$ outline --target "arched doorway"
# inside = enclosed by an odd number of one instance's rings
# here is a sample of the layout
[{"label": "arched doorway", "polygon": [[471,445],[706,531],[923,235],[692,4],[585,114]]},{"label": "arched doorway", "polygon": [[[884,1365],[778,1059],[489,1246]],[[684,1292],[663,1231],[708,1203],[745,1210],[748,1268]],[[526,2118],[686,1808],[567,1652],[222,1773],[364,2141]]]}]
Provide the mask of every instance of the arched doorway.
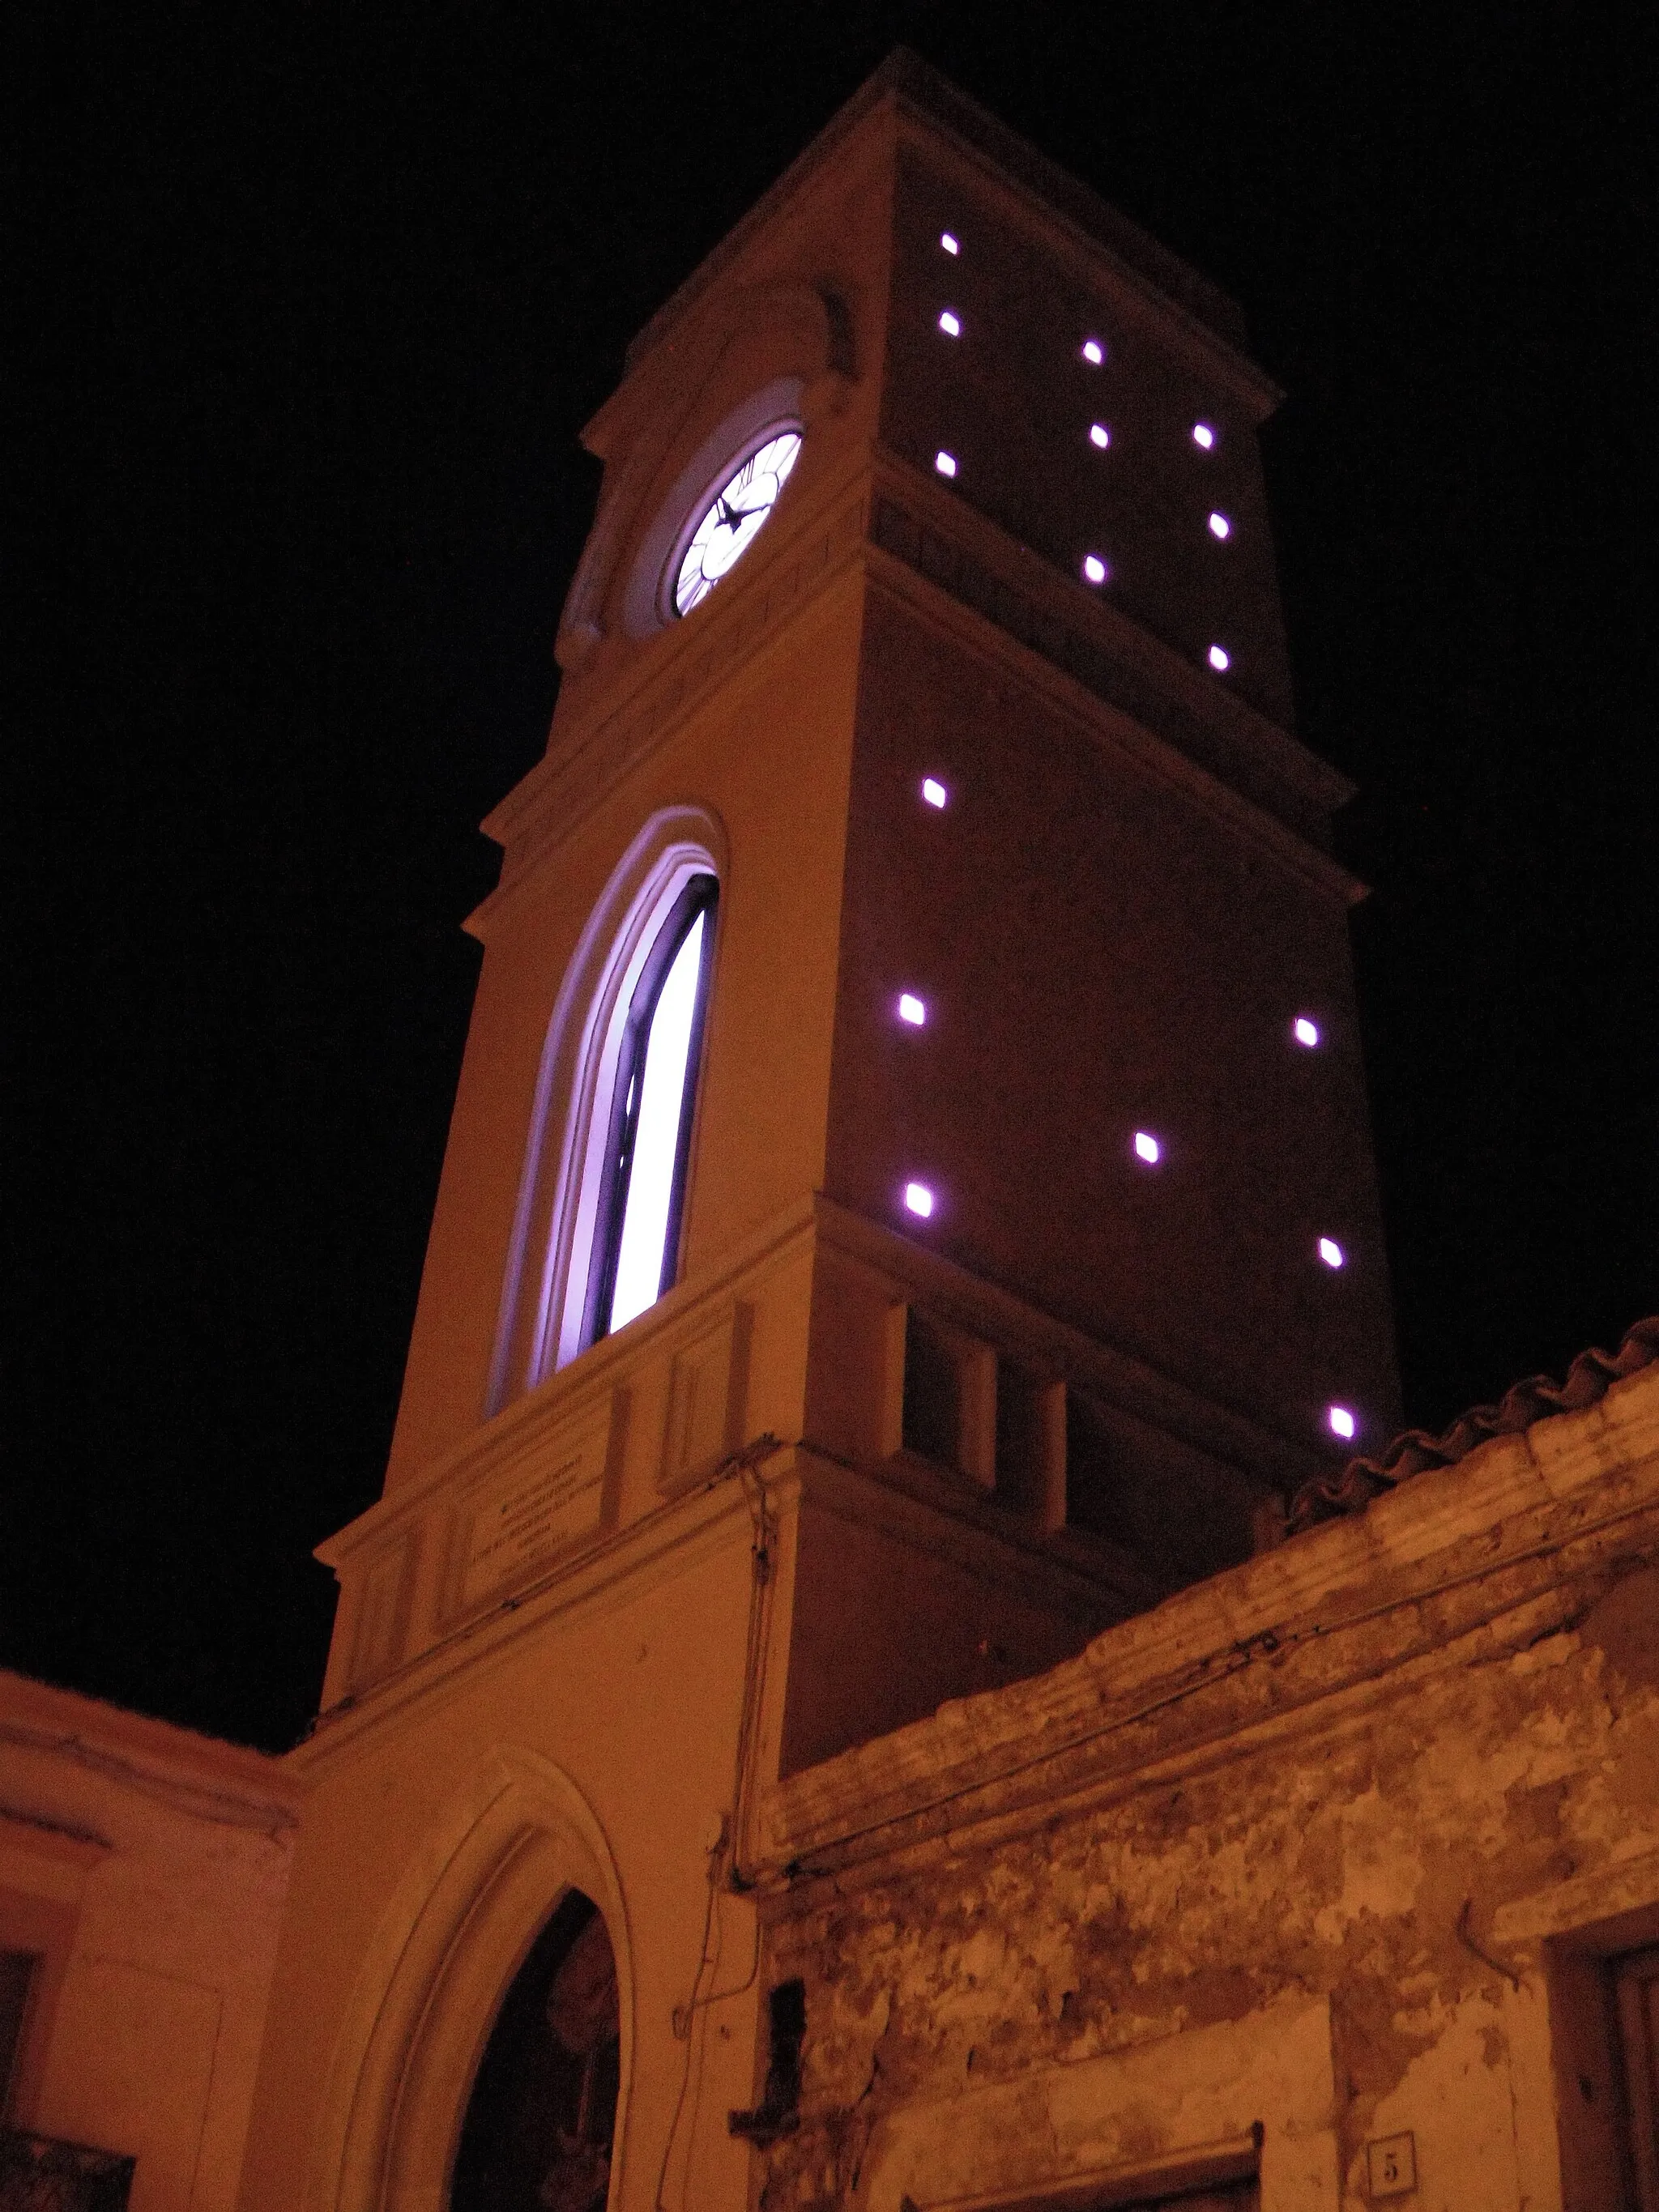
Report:
[{"label": "arched doorway", "polygon": [[604,1918],[587,1895],[571,1888],[549,1919],[503,1997],[477,2072],[457,2150],[451,2192],[451,2212],[605,2212],[620,2075],[620,2006],[616,1963]]}]

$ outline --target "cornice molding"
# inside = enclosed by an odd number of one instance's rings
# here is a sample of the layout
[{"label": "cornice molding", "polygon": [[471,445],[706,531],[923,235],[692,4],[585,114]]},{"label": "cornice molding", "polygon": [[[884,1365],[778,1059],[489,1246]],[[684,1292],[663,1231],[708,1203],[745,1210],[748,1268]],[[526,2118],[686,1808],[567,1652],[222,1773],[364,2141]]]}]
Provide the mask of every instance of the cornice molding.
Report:
[{"label": "cornice molding", "polygon": [[690,718],[732,674],[739,660],[768,646],[792,623],[804,617],[859,562],[865,537],[867,477],[862,463],[829,484],[819,500],[777,537],[747,576],[740,573],[684,623],[658,638],[639,658],[635,682],[620,693],[607,691],[603,708],[560,733],[544,757],[483,821],[483,832],[504,848],[501,880],[465,922],[470,932],[483,939],[551,857],[628,775],[673,738]]},{"label": "cornice molding", "polygon": [[1558,1415],[1523,1436],[1498,1439],[1469,1459],[1377,1502],[1364,1518],[1327,1524],[1103,1632],[1079,1658],[1031,1681],[945,1705],[934,1716],[780,1783],[763,1812],[770,1842],[760,1870],[775,1892],[799,1885],[863,1883],[948,1841],[952,1850],[1030,1830],[1067,1806],[1100,1805],[1240,1755],[1286,1734],[1363,1724],[1377,1696],[1402,1692],[1481,1655],[1498,1658],[1571,1624],[1585,1583],[1632,1559],[1659,1559],[1659,1378],[1644,1371],[1584,1413]]}]

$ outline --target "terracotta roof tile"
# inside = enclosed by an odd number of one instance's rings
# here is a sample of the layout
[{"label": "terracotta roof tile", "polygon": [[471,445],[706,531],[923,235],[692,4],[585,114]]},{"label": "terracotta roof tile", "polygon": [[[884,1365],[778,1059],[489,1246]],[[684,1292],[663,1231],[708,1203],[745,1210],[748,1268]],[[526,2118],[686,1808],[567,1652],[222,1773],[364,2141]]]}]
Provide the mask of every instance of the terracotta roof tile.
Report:
[{"label": "terracotta roof tile", "polygon": [[1287,1526],[1291,1534],[1340,1516],[1361,1511],[1373,1499],[1421,1470],[1452,1465],[1494,1436],[1518,1433],[1553,1414],[1578,1411],[1598,1402],[1613,1383],[1659,1360],[1659,1316],[1639,1321],[1628,1330],[1615,1354],[1592,1348],[1576,1357],[1561,1384],[1540,1375],[1516,1382],[1497,1404],[1478,1407],[1462,1414],[1437,1437],[1418,1429],[1400,1434],[1378,1456],[1354,1456],[1335,1477],[1319,1478],[1304,1486],[1291,1503]]}]

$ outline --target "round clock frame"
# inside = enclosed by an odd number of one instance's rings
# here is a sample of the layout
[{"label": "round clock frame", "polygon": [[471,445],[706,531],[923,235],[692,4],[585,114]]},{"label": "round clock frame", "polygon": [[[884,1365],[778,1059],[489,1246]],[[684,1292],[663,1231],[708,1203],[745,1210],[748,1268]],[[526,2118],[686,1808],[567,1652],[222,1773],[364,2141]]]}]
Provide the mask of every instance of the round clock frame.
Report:
[{"label": "round clock frame", "polygon": [[724,479],[706,502],[699,502],[677,538],[663,574],[659,607],[666,618],[684,618],[737,566],[765,526],[799,458],[804,433],[798,419],[786,417],[764,427],[728,465]]},{"label": "round clock frame", "polygon": [[[669,487],[653,503],[654,513],[632,554],[622,608],[622,629],[629,638],[642,639],[677,624],[682,617],[675,602],[675,592],[692,540],[750,459],[773,441],[787,433],[805,439],[803,380],[788,375],[773,380],[728,411],[701,442]],[[754,527],[726,571],[737,565],[763,524]]]}]

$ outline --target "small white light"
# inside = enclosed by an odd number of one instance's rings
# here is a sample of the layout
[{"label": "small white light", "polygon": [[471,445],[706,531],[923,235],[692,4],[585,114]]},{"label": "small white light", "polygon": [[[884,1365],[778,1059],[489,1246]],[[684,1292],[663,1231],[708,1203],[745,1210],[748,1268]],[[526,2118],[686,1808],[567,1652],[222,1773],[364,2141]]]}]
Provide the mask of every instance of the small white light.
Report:
[{"label": "small white light", "polygon": [[1219,540],[1224,540],[1231,535],[1231,525],[1228,517],[1218,512],[1212,512],[1208,517],[1208,526],[1212,534]]},{"label": "small white light", "polygon": [[[922,1026],[926,1020],[926,1005],[918,996],[907,993],[901,994],[898,1002],[898,1012],[901,1019],[910,1025]],[[1331,1264],[1340,1264],[1340,1259]]]},{"label": "small white light", "polygon": [[1082,574],[1085,581],[1093,586],[1099,586],[1106,580],[1109,573],[1106,562],[1097,555],[1090,554],[1085,556],[1082,564]]},{"label": "small white light", "polygon": [[1231,656],[1224,647],[1218,644],[1212,644],[1208,648],[1207,658],[1210,667],[1218,673],[1226,672],[1231,665]]},{"label": "small white light", "polygon": [[1340,1269],[1345,1264],[1346,1255],[1341,1246],[1334,1240],[1328,1237],[1322,1237],[1318,1241],[1318,1254],[1322,1262],[1332,1270]]},{"label": "small white light", "polygon": [[921,1218],[926,1218],[930,1217],[934,1208],[934,1194],[928,1187],[914,1181],[907,1183],[904,1193],[904,1203],[908,1211]]},{"label": "small white light", "polygon": [[947,253],[952,256],[957,255],[960,250],[958,240],[951,234],[947,231],[941,234],[939,243],[941,248]]},{"label": "small white light", "polygon": [[1215,433],[1211,425],[1200,421],[1194,424],[1191,434],[1193,441],[1203,450],[1207,451],[1213,447],[1215,441]]},{"label": "small white light", "polygon": [[1321,1032],[1316,1022],[1304,1014],[1296,1018],[1292,1026],[1292,1034],[1297,1043],[1306,1048],[1316,1048],[1321,1041]]},{"label": "small white light", "polygon": [[1133,1149],[1139,1158],[1148,1164],[1157,1164],[1161,1158],[1163,1147],[1157,1137],[1145,1131],[1136,1131],[1133,1139]]},{"label": "small white light", "polygon": [[1355,1436],[1358,1425],[1354,1414],[1346,1407],[1333,1403],[1327,1409],[1327,1423],[1332,1433],[1345,1441],[1351,1441]]},{"label": "small white light", "polygon": [[923,780],[921,788],[921,796],[926,803],[933,807],[941,809],[946,805],[948,794],[945,786],[935,779],[929,777]]},{"label": "small white light", "polygon": [[1097,449],[1104,450],[1109,447],[1110,436],[1108,426],[1096,422],[1091,427],[1088,434],[1090,441]]},{"label": "small white light", "polygon": [[942,449],[936,453],[934,465],[937,472],[948,478],[953,478],[957,471],[957,464],[955,457],[947,451]]},{"label": "small white light", "polygon": [[1104,348],[1097,339],[1091,337],[1084,342],[1080,349],[1082,358],[1091,365],[1099,366],[1104,359]]},{"label": "small white light", "polygon": [[939,315],[938,326],[943,333],[953,338],[960,336],[962,325],[959,318],[952,310],[945,309]]}]

